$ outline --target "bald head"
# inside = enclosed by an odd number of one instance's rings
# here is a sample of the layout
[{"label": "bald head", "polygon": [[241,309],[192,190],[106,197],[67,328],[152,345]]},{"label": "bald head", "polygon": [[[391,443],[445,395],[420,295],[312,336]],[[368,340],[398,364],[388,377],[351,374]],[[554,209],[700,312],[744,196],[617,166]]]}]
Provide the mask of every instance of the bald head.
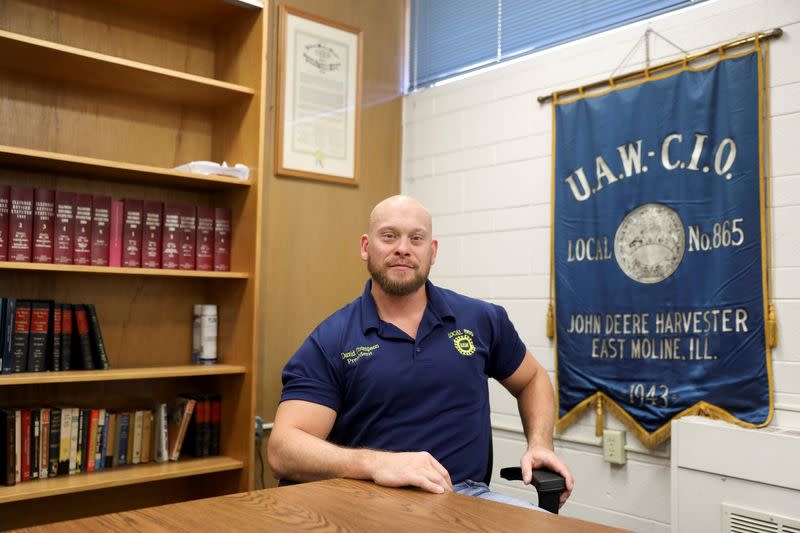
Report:
[{"label": "bald head", "polygon": [[399,195],[388,198],[377,204],[370,215],[368,233],[361,236],[360,249],[362,259],[367,262],[368,269],[374,281],[373,294],[381,294],[402,297],[421,293],[431,267],[435,261],[438,243],[432,236],[432,219],[430,214],[420,202],[408,196]]},{"label": "bald head", "polygon": [[426,208],[418,201],[410,196],[400,195],[396,195],[385,199],[377,204],[372,211],[369,218],[369,223],[368,234],[372,235],[379,228],[388,220],[398,218],[404,219],[410,223],[415,223],[419,225],[424,229],[429,237],[432,232],[432,217]]}]

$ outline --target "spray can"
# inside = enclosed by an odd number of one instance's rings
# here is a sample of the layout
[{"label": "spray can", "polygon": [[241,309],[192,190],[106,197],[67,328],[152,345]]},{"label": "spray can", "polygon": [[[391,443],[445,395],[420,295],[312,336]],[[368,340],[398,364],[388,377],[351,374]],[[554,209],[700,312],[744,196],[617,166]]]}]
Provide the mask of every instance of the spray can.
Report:
[{"label": "spray can", "polygon": [[194,308],[193,331],[193,342],[192,359],[195,364],[213,364],[217,362],[217,347],[218,323],[217,306],[212,304],[196,304]]}]

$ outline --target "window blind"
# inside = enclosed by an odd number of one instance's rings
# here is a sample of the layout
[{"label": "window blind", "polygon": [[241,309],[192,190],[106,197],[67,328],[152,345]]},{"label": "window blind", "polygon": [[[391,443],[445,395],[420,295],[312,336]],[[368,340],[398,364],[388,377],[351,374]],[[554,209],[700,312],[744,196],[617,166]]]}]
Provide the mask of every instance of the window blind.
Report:
[{"label": "window blind", "polygon": [[695,3],[703,0],[560,0],[556,1],[532,0],[411,0],[410,89],[425,87],[447,78],[569,41]]}]

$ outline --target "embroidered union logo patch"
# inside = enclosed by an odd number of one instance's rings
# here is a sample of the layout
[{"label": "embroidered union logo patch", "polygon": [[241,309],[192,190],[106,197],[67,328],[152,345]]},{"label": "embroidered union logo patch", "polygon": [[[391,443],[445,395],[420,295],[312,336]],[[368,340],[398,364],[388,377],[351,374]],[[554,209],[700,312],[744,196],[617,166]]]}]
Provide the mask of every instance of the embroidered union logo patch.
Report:
[{"label": "embroidered union logo patch", "polygon": [[454,346],[458,353],[464,356],[471,356],[475,353],[476,349],[473,339],[473,333],[469,330],[465,329],[448,332],[448,337],[452,339]]},{"label": "embroidered union logo patch", "polygon": [[475,347],[471,337],[466,335],[462,335],[454,338],[454,344],[456,349],[460,354],[465,356],[469,356],[473,355],[475,351]]}]

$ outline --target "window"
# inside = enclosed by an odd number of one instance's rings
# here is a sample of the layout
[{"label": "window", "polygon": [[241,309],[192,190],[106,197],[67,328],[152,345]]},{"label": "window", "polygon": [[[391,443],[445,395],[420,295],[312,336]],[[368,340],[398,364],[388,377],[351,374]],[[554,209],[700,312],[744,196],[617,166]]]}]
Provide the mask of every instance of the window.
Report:
[{"label": "window", "polygon": [[695,3],[701,0],[412,0],[411,7],[410,89],[422,88],[447,78],[569,41]]}]

